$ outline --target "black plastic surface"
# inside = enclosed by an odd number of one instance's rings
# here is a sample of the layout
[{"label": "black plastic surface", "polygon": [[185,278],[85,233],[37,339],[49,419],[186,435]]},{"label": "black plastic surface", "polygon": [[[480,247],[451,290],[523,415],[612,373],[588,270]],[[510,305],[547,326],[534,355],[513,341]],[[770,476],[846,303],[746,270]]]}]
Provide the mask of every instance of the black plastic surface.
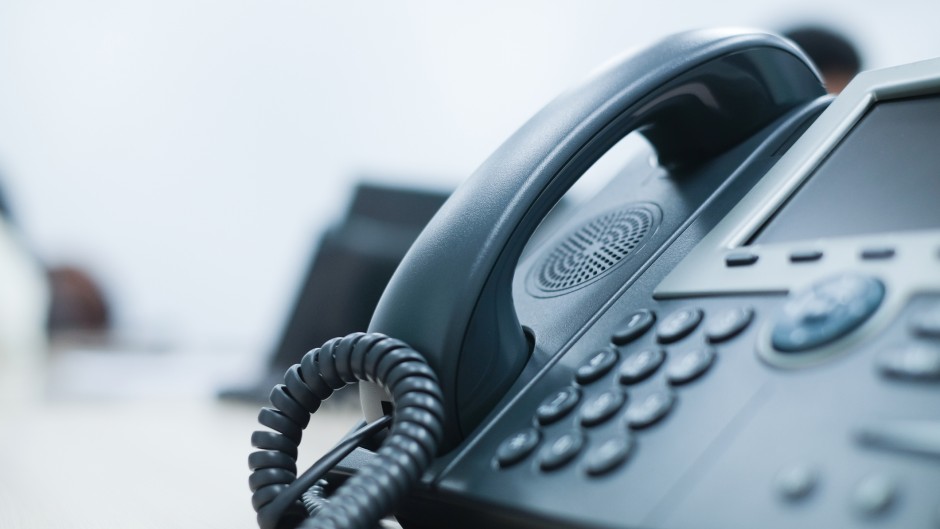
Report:
[{"label": "black plastic surface", "polygon": [[[876,233],[897,232],[940,227],[940,179],[936,169],[940,164],[940,151],[937,147],[937,139],[940,135],[940,97],[924,97],[877,103],[820,166],[797,193],[758,234],[753,242],[762,244]],[[842,196],[846,200],[833,200]]]},{"label": "black plastic surface", "polygon": [[606,67],[580,86],[553,101],[510,138],[451,196],[416,242],[393,277],[376,311],[369,329],[399,337],[423,352],[451,393],[444,396],[448,419],[446,447],[450,448],[477,426],[520,375],[530,353],[512,298],[512,278],[524,246],[548,211],[592,163],[630,131],[640,130],[657,151],[661,165],[677,171],[688,170],[735,146],[789,111],[824,94],[818,76],[803,55],[787,41],[768,34],[730,30],[701,30],[672,36]]}]

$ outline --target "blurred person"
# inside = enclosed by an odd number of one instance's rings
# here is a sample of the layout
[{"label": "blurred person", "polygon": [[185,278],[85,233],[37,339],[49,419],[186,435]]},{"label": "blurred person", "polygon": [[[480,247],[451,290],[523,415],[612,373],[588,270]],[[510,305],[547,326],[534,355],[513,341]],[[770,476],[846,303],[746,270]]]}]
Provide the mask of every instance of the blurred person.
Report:
[{"label": "blurred person", "polygon": [[816,65],[822,76],[827,90],[833,94],[839,94],[862,68],[862,59],[857,47],[849,38],[836,30],[822,25],[806,25],[793,28],[782,34],[798,45]]}]

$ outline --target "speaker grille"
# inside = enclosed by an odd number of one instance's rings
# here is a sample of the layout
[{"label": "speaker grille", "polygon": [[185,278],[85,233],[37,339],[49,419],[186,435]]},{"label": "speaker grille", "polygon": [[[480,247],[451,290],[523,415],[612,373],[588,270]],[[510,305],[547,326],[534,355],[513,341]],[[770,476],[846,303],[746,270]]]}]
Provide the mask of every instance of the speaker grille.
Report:
[{"label": "speaker grille", "polygon": [[598,278],[615,268],[643,244],[648,234],[655,228],[659,215],[650,205],[633,205],[629,207],[605,213],[591,220],[573,232],[548,254],[536,269],[533,277],[535,289],[544,294],[556,295],[573,289]]}]

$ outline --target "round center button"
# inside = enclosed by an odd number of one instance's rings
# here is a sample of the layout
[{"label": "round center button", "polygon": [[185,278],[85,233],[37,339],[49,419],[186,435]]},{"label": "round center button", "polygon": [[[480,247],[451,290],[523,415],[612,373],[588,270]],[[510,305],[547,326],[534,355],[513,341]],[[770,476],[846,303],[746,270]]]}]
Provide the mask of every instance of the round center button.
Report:
[{"label": "round center button", "polygon": [[832,342],[844,336],[859,326],[875,312],[884,298],[885,288],[879,280],[868,276],[853,274],[843,274],[819,282],[792,297],[786,303],[774,326],[771,337],[773,348],[784,353],[796,353],[806,351]]}]

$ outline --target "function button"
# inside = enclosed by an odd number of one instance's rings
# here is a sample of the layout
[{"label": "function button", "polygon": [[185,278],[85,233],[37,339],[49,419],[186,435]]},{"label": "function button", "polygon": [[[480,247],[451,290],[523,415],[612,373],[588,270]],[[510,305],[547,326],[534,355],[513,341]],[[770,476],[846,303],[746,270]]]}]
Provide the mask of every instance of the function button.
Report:
[{"label": "function button", "polygon": [[633,313],[627,318],[625,323],[612,335],[611,341],[617,345],[625,345],[637,339],[648,331],[654,323],[656,318],[652,311],[646,309],[642,309]]},{"label": "function button", "polygon": [[861,251],[861,258],[865,260],[879,260],[892,258],[895,254],[894,248],[888,247],[874,247],[870,248],[866,248]]},{"label": "function button", "polygon": [[578,431],[569,431],[550,444],[544,447],[539,454],[538,462],[541,469],[546,470],[554,470],[560,468],[575,458],[585,445],[585,435]]},{"label": "function button", "polygon": [[534,428],[530,428],[516,433],[504,440],[497,449],[496,454],[496,461],[500,467],[508,467],[521,461],[527,457],[537,446],[541,439],[540,433]]},{"label": "function button", "polygon": [[589,474],[595,476],[602,475],[611,471],[623,464],[628,458],[633,448],[634,444],[632,436],[627,431],[627,435],[615,437],[607,440],[600,445],[588,452],[585,458],[585,471]]},{"label": "function button", "polygon": [[775,477],[774,482],[774,486],[779,496],[788,501],[796,501],[806,498],[815,488],[819,480],[817,471],[812,466],[804,464],[800,464],[787,467],[781,470]]},{"label": "function button", "polygon": [[579,414],[581,423],[586,426],[593,426],[604,422],[614,415],[623,405],[626,400],[626,395],[622,390],[614,388],[604,392],[587,401],[582,407]]},{"label": "function button", "polygon": [[877,449],[898,452],[924,455],[940,459],[940,421],[932,420],[907,420],[889,422],[882,424],[864,426],[858,430],[856,438],[861,444]]},{"label": "function button", "polygon": [[635,429],[640,429],[654,424],[664,417],[673,407],[675,400],[673,392],[667,389],[661,389],[651,393],[640,399],[631,403],[625,414],[625,420],[628,427]]},{"label": "function button", "polygon": [[671,314],[660,323],[657,329],[657,338],[662,343],[673,343],[687,336],[694,331],[697,326],[701,323],[703,317],[703,313],[701,309],[683,309]]},{"label": "function button", "polygon": [[812,262],[820,260],[823,256],[823,252],[818,250],[804,250],[802,251],[795,251],[790,254],[789,258],[791,262],[796,263]]},{"label": "function button", "polygon": [[897,487],[894,482],[885,476],[873,475],[865,478],[856,485],[852,498],[852,505],[856,512],[864,516],[873,516],[882,513],[888,509],[894,501],[897,495]]},{"label": "function button", "polygon": [[877,361],[878,368],[882,374],[892,377],[914,380],[940,380],[940,349],[921,344],[905,344],[886,351],[879,356]]},{"label": "function button", "polygon": [[725,259],[726,265],[729,267],[746,266],[751,265],[757,262],[759,257],[757,254],[749,252],[737,252],[726,255]]},{"label": "function button", "polygon": [[739,334],[750,324],[753,319],[754,313],[753,309],[746,307],[724,310],[709,318],[709,322],[705,329],[705,336],[710,343],[720,343],[728,340]]},{"label": "function button", "polygon": [[911,325],[911,330],[918,336],[926,338],[940,338],[940,302],[925,310],[920,311],[912,318]]},{"label": "function button", "polygon": [[687,351],[675,356],[669,363],[666,369],[666,377],[669,382],[674,385],[680,385],[693,381],[707,371],[714,362],[716,355],[715,350],[708,348],[700,348]]},{"label": "function button", "polygon": [[845,274],[826,279],[791,297],[786,303],[774,326],[771,339],[774,348],[783,352],[802,352],[831,342],[847,334],[859,326],[873,314],[883,300],[885,289],[880,281],[872,277],[852,274]]},{"label": "function button", "polygon": [[587,384],[600,378],[606,374],[615,364],[619,357],[618,353],[614,350],[610,349],[603,349],[598,351],[577,369],[575,377],[578,383]]},{"label": "function button", "polygon": [[618,371],[618,377],[621,383],[630,384],[639,382],[649,377],[664,363],[665,357],[665,353],[659,349],[643,349],[645,350],[635,351],[628,354]]},{"label": "function button", "polygon": [[545,399],[539,406],[536,411],[536,419],[540,424],[545,425],[552,423],[560,419],[569,413],[577,404],[580,399],[580,393],[576,388],[570,387],[566,387]]}]

